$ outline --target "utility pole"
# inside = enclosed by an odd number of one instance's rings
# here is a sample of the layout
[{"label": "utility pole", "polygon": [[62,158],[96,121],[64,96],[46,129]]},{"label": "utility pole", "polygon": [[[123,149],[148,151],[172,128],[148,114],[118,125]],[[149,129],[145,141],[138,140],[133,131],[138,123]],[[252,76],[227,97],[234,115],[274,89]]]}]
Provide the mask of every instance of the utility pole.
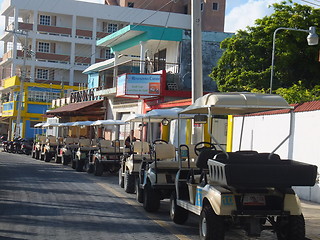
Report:
[{"label": "utility pole", "polygon": [[192,56],[192,103],[194,103],[196,99],[197,99],[202,96],[203,96],[203,82],[202,59],[202,44],[201,9],[201,4],[200,0],[192,0],[191,3],[192,12],[191,13],[192,21],[191,34],[191,38],[192,44],[191,42]]},{"label": "utility pole", "polygon": [[6,32],[10,32],[16,34],[24,35],[25,37],[25,42],[23,48],[23,54],[24,52],[23,59],[23,65],[21,71],[20,82],[20,86],[19,97],[17,103],[17,114],[15,130],[14,136],[15,138],[21,136],[20,131],[21,131],[20,127],[21,119],[21,114],[23,101],[24,89],[24,84],[26,77],[26,61],[28,49],[28,32],[26,31],[12,31],[6,30]]},{"label": "utility pole", "polygon": [[[200,0],[191,0],[191,17],[192,21],[191,28],[191,45],[192,53],[191,51],[192,70],[191,68],[192,76],[191,82],[192,94],[192,103],[194,103],[198,98],[203,96],[203,82],[202,59],[202,38],[201,15],[201,4]],[[202,127],[198,126],[193,128],[193,135],[192,139],[193,143],[202,142]]]}]

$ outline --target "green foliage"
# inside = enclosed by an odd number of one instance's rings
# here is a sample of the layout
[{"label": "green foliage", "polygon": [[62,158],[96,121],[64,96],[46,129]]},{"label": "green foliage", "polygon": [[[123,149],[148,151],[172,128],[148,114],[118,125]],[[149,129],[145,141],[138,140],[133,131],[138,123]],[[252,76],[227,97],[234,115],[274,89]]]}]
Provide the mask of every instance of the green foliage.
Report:
[{"label": "green foliage", "polygon": [[[216,81],[220,91],[253,91],[268,92],[270,85],[271,62],[273,34],[276,29],[280,27],[290,28],[307,29],[311,26],[316,26],[319,33],[320,14],[320,10],[305,5],[301,5],[288,0],[280,3],[276,3],[272,5],[275,11],[272,15],[256,20],[256,26],[239,31],[232,37],[224,40],[221,45],[225,52],[210,75],[212,79]],[[319,83],[320,75],[320,67],[318,59],[319,51],[319,46],[308,46],[306,41],[307,33],[295,31],[283,30],[279,30],[276,36],[275,60],[274,67],[273,90],[280,89],[274,92],[280,92],[289,97],[289,90],[299,90],[298,96],[289,102],[302,101],[311,97],[307,94],[317,94],[314,90]]]}]

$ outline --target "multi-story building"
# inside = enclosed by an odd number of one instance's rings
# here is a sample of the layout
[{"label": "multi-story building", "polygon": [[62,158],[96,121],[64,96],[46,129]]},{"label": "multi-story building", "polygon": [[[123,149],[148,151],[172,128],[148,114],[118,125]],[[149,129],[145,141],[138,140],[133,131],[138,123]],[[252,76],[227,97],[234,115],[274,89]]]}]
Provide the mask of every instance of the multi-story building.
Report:
[{"label": "multi-story building", "polygon": [[[185,14],[191,14],[191,0],[166,1],[164,5],[164,1],[152,1],[148,2],[139,0],[105,0],[105,4],[109,5],[125,7],[137,8],[169,12]],[[223,32],[224,28],[225,14],[226,0],[203,0],[199,1],[201,5],[202,19],[202,31],[210,31]]]},{"label": "multi-story building", "polygon": [[[49,84],[46,86],[83,86],[87,84],[87,76],[82,73],[88,66],[113,57],[113,53],[108,47],[95,45],[97,41],[125,27],[129,24],[157,26],[163,26],[181,29],[190,29],[189,2],[181,1],[167,5],[161,0],[145,6],[139,6],[138,1],[106,1],[106,4],[98,4],[72,0],[57,1],[45,0],[4,0],[2,4],[1,13],[5,18],[5,33],[0,39],[4,44],[4,54],[0,66],[2,82],[1,95],[18,95],[20,85],[5,88],[3,80],[20,75],[25,70],[24,82],[29,82],[35,84]],[[224,16],[225,0],[216,0],[215,2],[207,1],[202,4],[203,18],[214,15],[216,21],[205,21],[217,31],[223,30],[224,22]],[[15,129],[15,115],[6,115],[9,120],[9,128]],[[22,126],[26,117],[22,111]],[[210,4],[212,11],[207,12]],[[22,99],[22,106],[27,99]],[[7,98],[0,97],[5,102]],[[40,117],[34,121],[41,121]],[[24,137],[24,131],[20,134]],[[33,94],[31,89],[29,94]]]}]

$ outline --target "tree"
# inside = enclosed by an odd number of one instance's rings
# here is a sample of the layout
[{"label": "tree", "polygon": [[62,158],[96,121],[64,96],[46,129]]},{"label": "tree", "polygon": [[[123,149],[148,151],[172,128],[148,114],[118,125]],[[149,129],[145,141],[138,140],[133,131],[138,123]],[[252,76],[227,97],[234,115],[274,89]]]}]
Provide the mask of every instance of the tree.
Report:
[{"label": "tree", "polygon": [[[210,77],[217,82],[219,91],[255,91],[268,91],[270,83],[271,62],[273,33],[279,27],[307,29],[311,26],[316,26],[319,32],[320,14],[320,10],[304,5],[300,5],[289,0],[278,3],[272,5],[275,11],[272,15],[256,20],[254,27],[247,27],[247,30],[240,30],[232,37],[224,40],[221,44],[221,48],[226,49],[219,61],[217,67],[214,67]],[[284,89],[289,88],[295,85],[300,86],[312,92],[314,87],[319,83],[320,75],[319,52],[319,46],[308,46],[306,41],[307,33],[292,31],[282,30],[277,33],[276,42],[274,72],[273,89],[283,88]]]}]

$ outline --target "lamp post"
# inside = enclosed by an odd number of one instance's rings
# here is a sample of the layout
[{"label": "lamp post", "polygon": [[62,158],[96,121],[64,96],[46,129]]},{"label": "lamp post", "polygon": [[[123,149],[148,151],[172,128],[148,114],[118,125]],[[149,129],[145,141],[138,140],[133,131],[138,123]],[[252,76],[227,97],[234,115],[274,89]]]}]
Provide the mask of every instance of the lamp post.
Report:
[{"label": "lamp post", "polygon": [[270,87],[270,95],[272,92],[272,88],[274,71],[274,67],[275,49],[275,45],[276,33],[280,30],[287,30],[304,32],[309,33],[307,37],[308,46],[309,45],[317,45],[319,40],[319,38],[317,34],[316,35],[316,30],[314,26],[310,26],[308,30],[302,29],[290,28],[280,27],[275,30],[273,36],[273,40],[272,57],[271,68]]}]

